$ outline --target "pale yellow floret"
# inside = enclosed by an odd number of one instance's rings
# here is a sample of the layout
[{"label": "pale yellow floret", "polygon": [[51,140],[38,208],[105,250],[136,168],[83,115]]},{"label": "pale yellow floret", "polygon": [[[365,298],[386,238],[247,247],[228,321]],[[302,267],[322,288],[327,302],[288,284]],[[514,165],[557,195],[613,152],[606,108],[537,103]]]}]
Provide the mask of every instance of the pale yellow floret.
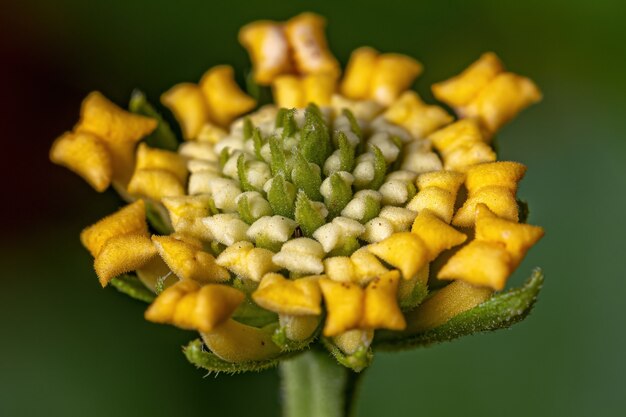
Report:
[{"label": "pale yellow floret", "polygon": [[94,263],[94,268],[99,278],[100,284],[104,287],[115,277],[124,273],[130,272],[142,267],[158,254],[149,237],[143,234],[127,234],[125,235],[115,236],[108,239],[96,257]]},{"label": "pale yellow floret", "polygon": [[438,279],[455,280],[459,279],[472,284],[477,285],[488,286],[496,290],[503,289],[509,276],[513,272],[511,255],[506,250],[503,244],[496,242],[474,240],[460,250],[451,258],[438,273]]},{"label": "pale yellow floret", "polygon": [[433,260],[439,256],[442,252],[465,242],[468,237],[449,225],[434,214],[434,213],[427,209],[420,211],[412,225],[411,232],[417,234],[422,239],[430,254],[429,260]]},{"label": "pale yellow floret", "polygon": [[497,162],[487,163],[474,166],[468,170],[465,182],[466,187],[470,195],[480,190],[481,188],[491,186],[500,186],[508,189],[513,193],[517,193],[518,184],[524,177],[527,167],[521,163],[509,161],[499,161]]},{"label": "pale yellow floret", "polygon": [[439,187],[433,186],[421,189],[407,205],[406,208],[417,213],[427,209],[436,214],[439,218],[448,223],[452,220],[456,198],[456,195]]},{"label": "pale yellow floret", "polygon": [[394,232],[394,227],[392,223],[388,220],[384,218],[378,216],[368,221],[365,225],[365,232],[358,237],[367,242],[372,243],[379,242],[391,236]]},{"label": "pale yellow floret", "polygon": [[352,355],[356,353],[361,349],[366,349],[370,346],[374,336],[374,330],[369,330],[353,329],[340,334],[332,338],[334,344],[343,352],[348,355]]},{"label": "pale yellow floret", "polygon": [[234,244],[225,249],[216,259],[217,264],[229,270],[238,276],[257,282],[267,273],[277,271],[281,268],[274,264],[272,260],[273,252],[263,248],[256,248],[251,242],[243,241]]},{"label": "pale yellow floret", "polygon": [[371,121],[383,111],[384,107],[372,100],[351,100],[339,94],[333,94],[331,98],[331,106],[336,117],[342,113],[344,109],[347,109],[359,120]]},{"label": "pale yellow floret", "polygon": [[292,280],[288,279],[277,273],[268,273],[262,279],[257,289],[252,296],[253,300],[260,306],[268,310],[278,313],[295,316],[308,315],[321,315],[321,293],[318,281],[320,277],[316,276],[305,277]]},{"label": "pale yellow floret", "polygon": [[325,252],[330,252],[334,249],[343,245],[347,239],[359,237],[365,230],[365,227],[357,221],[346,217],[339,216],[333,219],[332,222],[326,224],[320,227],[313,233],[313,237],[321,244]]},{"label": "pale yellow floret", "polygon": [[234,79],[234,72],[232,67],[227,65],[218,65],[208,70],[203,76],[199,84],[202,92],[207,103],[212,118],[221,126],[226,126],[237,117],[252,110],[256,105],[256,100],[244,93],[237,84]]},{"label": "pale yellow floret", "polygon": [[247,232],[247,236],[252,240],[256,242],[257,240],[264,239],[271,242],[282,243],[287,241],[293,234],[298,224],[293,220],[283,216],[276,215],[274,216],[263,216],[256,220],[250,227]]},{"label": "pale yellow floret", "polygon": [[152,240],[159,254],[172,271],[180,278],[184,280],[192,280],[201,283],[219,282],[226,281],[230,278],[228,271],[217,264],[214,257],[209,253],[203,250],[200,242],[187,238],[183,240],[173,235],[168,236],[153,236]]},{"label": "pale yellow floret", "polygon": [[494,150],[487,144],[483,142],[466,142],[455,147],[444,156],[444,168],[448,170],[455,170],[461,172],[465,172],[472,166],[483,163],[496,161],[497,157]]},{"label": "pale yellow floret", "polygon": [[128,184],[128,192],[132,195],[150,198],[159,202],[164,197],[173,197],[185,195],[185,190],[183,185],[176,175],[169,170],[161,169],[137,169],[134,173]]},{"label": "pale yellow floret", "polygon": [[449,125],[430,134],[428,138],[442,155],[445,169],[463,172],[467,171],[473,165],[485,162],[492,162],[496,160],[496,156],[493,150],[487,143],[488,137],[483,134],[477,121],[473,119],[461,119]]},{"label": "pale yellow floret", "polygon": [[131,234],[147,235],[148,231],[145,214],[145,204],[143,200],[137,200],[114,213],[102,219],[93,225],[85,229],[81,233],[80,238],[82,243],[90,252],[95,257],[99,254],[102,248],[109,239],[116,236]]},{"label": "pale yellow floret", "polygon": [[407,333],[414,333],[421,332],[435,328],[447,322],[454,317],[488,300],[494,291],[489,288],[473,285],[462,281],[454,281],[445,287],[439,290],[434,293],[415,309],[406,314],[407,327],[406,329]]},{"label": "pale yellow floret", "polygon": [[269,331],[255,327],[243,324],[232,319],[228,319],[222,324],[210,331],[201,333],[202,338],[207,347],[216,355],[225,361],[237,363],[237,362],[258,361],[268,359],[278,355],[281,351],[279,347],[272,342],[272,335],[273,331]]},{"label": "pale yellow floret", "polygon": [[290,46],[293,52],[293,59],[298,72],[304,74],[316,74],[323,73],[338,76],[340,72],[339,64],[330,51],[327,44],[324,32],[325,24],[325,19],[318,15],[311,13],[303,13],[286,21],[285,28],[285,33]]},{"label": "pale yellow floret", "polygon": [[162,203],[168,211],[171,221],[174,226],[182,219],[194,219],[200,217],[205,217],[210,214],[210,209],[212,204],[212,200],[210,196],[206,194],[201,194],[199,195],[195,195],[171,197],[166,197],[162,199]]},{"label": "pale yellow floret", "polygon": [[404,232],[409,231],[412,224],[417,214],[416,212],[406,208],[390,206],[386,206],[381,209],[378,217],[388,220],[391,225],[392,225],[394,232]]},{"label": "pale yellow floret", "polygon": [[273,262],[278,265],[287,269],[292,272],[299,274],[319,274],[323,272],[324,268],[322,260],[325,254],[322,245],[313,239],[303,237],[290,240],[283,244],[280,251],[273,256]]},{"label": "pale yellow floret", "polygon": [[324,266],[324,271],[327,277],[332,280],[338,282],[357,282],[355,266],[350,257],[344,256],[327,257],[323,262]]},{"label": "pale yellow floret", "polygon": [[434,96],[439,100],[453,107],[459,107],[467,105],[470,101],[474,99],[481,90],[501,72],[504,70],[503,64],[493,52],[488,52],[483,54],[480,58],[459,74],[445,81],[433,84],[432,89]]},{"label": "pale yellow floret", "polygon": [[196,139],[205,124],[210,122],[209,115],[209,110],[201,89],[198,85],[191,83],[182,83],[176,85],[161,95],[161,101],[163,105],[170,109],[180,124],[184,139],[189,140]]},{"label": "pale yellow floret", "polygon": [[282,26],[276,22],[268,21],[257,21],[246,25],[240,29],[238,38],[240,42],[249,53],[253,66],[253,74],[255,81],[261,85],[268,85],[280,74],[291,72],[292,66],[288,43]]},{"label": "pale yellow floret", "polygon": [[514,194],[509,188],[498,186],[481,187],[478,191],[469,196],[461,208],[456,213],[451,224],[458,227],[473,227],[475,220],[476,206],[481,203],[487,206],[500,217],[517,222],[518,220],[518,205]]},{"label": "pale yellow floret", "polygon": [[233,213],[221,213],[202,219],[202,221],[216,241],[225,245],[230,246],[236,242],[248,240],[247,233],[249,226],[244,221],[240,219],[238,215]]},{"label": "pale yellow floret", "polygon": [[360,325],[361,329],[377,329],[382,328],[390,330],[403,330],[406,326],[406,322],[397,302],[398,287],[400,279],[400,273],[395,269],[375,278],[369,282],[364,291],[364,310]]},{"label": "pale yellow floret", "polygon": [[436,187],[444,190],[456,195],[460,187],[463,183],[465,179],[465,175],[461,173],[452,171],[440,171],[436,172],[425,173],[418,176],[416,180],[416,185],[420,191],[432,187]]},{"label": "pale yellow floret", "polygon": [[95,135],[87,132],[67,132],[56,139],[52,146],[49,154],[51,161],[57,164],[65,166],[85,179],[96,191],[101,192],[107,189],[111,182],[113,175],[113,170],[111,157],[105,143]]},{"label": "pale yellow floret", "polygon": [[210,332],[229,319],[232,314],[245,298],[243,292],[225,285],[213,284],[202,286],[192,281],[181,281],[163,291],[155,300],[145,312],[145,318],[151,322],[171,324],[184,329],[195,330],[202,332]]},{"label": "pale yellow floret", "polygon": [[288,340],[297,341],[304,341],[310,338],[317,329],[321,320],[321,317],[317,315],[292,315],[279,313],[279,324]]},{"label": "pale yellow floret", "polygon": [[428,248],[422,239],[416,234],[409,232],[394,233],[383,241],[366,246],[369,251],[384,261],[400,270],[404,279],[410,279],[422,268],[428,263],[430,255]]},{"label": "pale yellow floret", "polygon": [[339,282],[353,282],[359,284],[364,285],[376,277],[385,274],[388,270],[373,254],[368,251],[366,247],[354,252],[350,257],[342,256],[331,257],[324,259],[325,274],[331,280]]},{"label": "pale yellow floret", "polygon": [[398,99],[393,102],[383,115],[386,120],[390,122],[401,126],[408,130],[414,138],[423,138],[445,125],[453,121],[453,117],[440,107],[435,105],[428,105],[423,102],[416,92],[412,91],[405,91]]},{"label": "pale yellow floret", "polygon": [[144,143],[140,143],[137,149],[135,170],[146,169],[161,169],[166,170],[175,175],[182,184],[186,182],[188,174],[187,165],[186,161],[178,153],[150,147]]},{"label": "pale yellow floret", "polygon": [[[217,153],[216,148],[213,144],[205,142],[193,141],[187,142],[181,144],[178,149],[178,153],[182,156],[192,159],[196,159],[201,160],[212,162],[217,162],[219,158]],[[222,143],[223,141],[219,142]]]},{"label": "pale yellow floret", "polygon": [[214,144],[218,142],[226,137],[228,133],[222,128],[210,122],[206,122],[202,127],[197,135],[196,140],[200,142],[204,142]]}]

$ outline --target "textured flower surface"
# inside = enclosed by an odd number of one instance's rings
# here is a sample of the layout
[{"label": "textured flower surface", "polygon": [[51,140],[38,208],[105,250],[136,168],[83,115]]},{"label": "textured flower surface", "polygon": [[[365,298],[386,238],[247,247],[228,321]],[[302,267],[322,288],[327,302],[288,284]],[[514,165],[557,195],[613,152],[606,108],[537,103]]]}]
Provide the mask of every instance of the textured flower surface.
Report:
[{"label": "textured flower surface", "polygon": [[[533,306],[544,277],[536,270],[524,287],[503,292],[508,279],[543,233],[543,228],[526,224],[527,208],[516,193],[527,167],[515,161],[498,161],[492,140],[501,127],[542,96],[532,80],[505,70],[497,55],[487,52],[460,74],[433,86],[434,96],[454,111],[424,101],[410,88],[423,66],[408,56],[362,48],[355,50],[343,72],[327,46],[322,17],[307,12],[285,22],[257,21],[242,28],[239,37],[254,65],[247,92],[236,84],[232,67],[222,65],[209,69],[197,83],[180,83],[161,95],[161,102],[177,119],[184,140],[180,144],[170,126],[140,92],[133,93],[128,112],[94,91],[83,102],[79,124],[53,142],[50,159],[80,174],[98,192],[113,186],[129,204],[84,230],[80,240],[93,256],[95,270],[102,287],[111,284],[130,296],[150,303],[145,319],[199,332],[200,337],[183,349],[189,361],[210,371],[234,372],[264,369],[314,346],[324,346],[339,363],[358,372],[370,365],[374,349],[409,348],[508,326],[524,318]],[[271,91],[274,103],[260,102]]]}]

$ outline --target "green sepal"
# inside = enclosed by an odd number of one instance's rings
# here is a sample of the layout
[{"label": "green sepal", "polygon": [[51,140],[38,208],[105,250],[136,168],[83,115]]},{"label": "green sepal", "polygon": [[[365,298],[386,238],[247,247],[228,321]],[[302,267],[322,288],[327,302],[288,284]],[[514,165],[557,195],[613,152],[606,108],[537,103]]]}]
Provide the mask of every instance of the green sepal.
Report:
[{"label": "green sepal", "polygon": [[284,128],[283,129],[282,134],[282,138],[285,138],[294,136],[298,129],[295,121],[295,117],[296,109],[286,109],[282,114],[282,119],[280,127]]},{"label": "green sepal", "polygon": [[137,276],[128,274],[124,274],[114,278],[110,282],[117,290],[135,299],[148,303],[152,303],[157,296],[153,293],[141,282]]},{"label": "green sepal", "polygon": [[237,170],[239,182],[242,190],[245,191],[255,191],[259,192],[260,190],[258,189],[249,182],[247,174],[248,168],[246,165],[245,155],[243,153],[238,156],[237,162]]},{"label": "green sepal", "polygon": [[287,171],[287,162],[285,154],[283,148],[282,140],[274,135],[269,138],[269,143],[271,155],[270,166],[271,172],[274,177],[279,174],[283,174],[287,178],[289,178],[289,174]]},{"label": "green sepal", "polygon": [[252,138],[254,146],[254,150],[256,158],[260,161],[264,161],[264,159],[261,153],[261,149],[264,143],[263,142],[263,137],[262,137],[260,129],[258,127],[253,130]]},{"label": "green sepal", "polygon": [[279,252],[282,246],[283,242],[276,241],[268,239],[264,234],[262,234],[256,238],[255,245],[256,247],[260,248],[267,249],[275,253]]},{"label": "green sepal", "polygon": [[310,104],[305,111],[305,119],[301,134],[299,149],[306,160],[314,163],[321,167],[327,158],[332,152],[332,146],[328,129],[323,119],[321,112],[317,106]]},{"label": "green sepal", "polygon": [[252,138],[254,130],[254,126],[250,118],[251,117],[246,116],[243,120],[243,136],[244,140],[248,140]]},{"label": "green sepal", "polygon": [[363,224],[367,223],[370,220],[378,216],[381,210],[381,204],[380,200],[370,196],[366,196],[365,199],[365,210],[363,216],[359,221]]},{"label": "green sepal", "polygon": [[169,216],[166,209],[159,203],[153,202],[149,200],[144,200],[145,202],[146,218],[149,224],[154,231],[161,235],[168,235],[173,233],[173,228],[170,221]]},{"label": "green sepal", "polygon": [[276,175],[273,179],[269,190],[267,194],[267,198],[274,213],[274,214],[279,215],[293,219],[294,217],[294,203],[295,197],[287,186],[287,182],[282,175]]},{"label": "green sepal", "polygon": [[284,117],[286,113],[288,110],[287,108],[279,108],[276,114],[275,123],[275,128],[281,128],[284,120]]},{"label": "green sepal", "polygon": [[292,172],[292,180],[296,188],[303,190],[310,199],[317,201],[321,201],[323,198],[319,190],[321,186],[322,182],[320,171],[316,169],[316,166],[312,166],[304,157],[300,152],[296,152],[294,156],[294,164]]},{"label": "green sepal", "polygon": [[[398,303],[402,311],[409,311],[415,308],[424,301],[428,294],[428,288],[427,283],[417,281],[417,282],[412,283],[414,286],[410,291],[407,296],[399,298]],[[400,284],[408,285],[411,284],[407,281],[405,281]]]},{"label": "green sepal", "polygon": [[224,372],[230,374],[253,371],[260,371],[274,367],[278,365],[279,359],[275,358],[258,361],[254,361],[235,363],[225,361],[214,354],[205,350],[203,342],[199,339],[195,339],[187,345],[183,347],[183,353],[189,362],[199,368],[205,369],[211,373],[217,373]]},{"label": "green sepal", "polygon": [[352,198],[352,190],[351,186],[345,183],[337,171],[330,176],[330,189],[331,191],[329,197],[324,199],[325,204],[329,212],[329,218],[331,219],[340,215],[341,212],[350,201]]},{"label": "green sepal", "polygon": [[262,86],[257,83],[254,79],[254,74],[252,70],[247,70],[245,74],[245,81],[246,91],[248,95],[255,99],[257,103],[257,107],[259,107],[272,102],[271,88],[267,86]]},{"label": "green sepal", "polygon": [[374,162],[374,177],[367,187],[369,189],[378,190],[383,183],[386,174],[387,166],[384,156],[381,150],[377,146],[372,146],[372,151],[375,157]]},{"label": "green sepal", "polygon": [[250,297],[246,297],[246,300],[240,304],[233,314],[232,318],[241,323],[251,326],[260,328],[269,325],[269,324],[278,322],[278,314],[262,308],[255,303]]},{"label": "green sepal", "polygon": [[256,220],[252,214],[250,209],[248,200],[247,195],[243,195],[238,199],[237,204],[237,210],[241,219],[245,222],[250,225],[256,221]]},{"label": "green sepal", "polygon": [[373,359],[373,350],[369,347],[362,346],[353,354],[349,355],[345,353],[333,343],[331,339],[322,336],[321,341],[324,346],[337,361],[341,365],[350,369],[357,373],[362,371],[370,365]]},{"label": "green sepal", "polygon": [[444,324],[433,329],[415,334],[404,334],[400,332],[378,332],[377,336],[381,335],[384,337],[373,340],[375,348],[383,350],[400,350],[440,343],[476,333],[490,331],[508,327],[524,319],[531,311],[537,299],[538,294],[542,287],[544,277],[541,269],[536,268],[532,275],[522,287],[498,294],[481,304],[456,316]]},{"label": "green sepal", "polygon": [[219,159],[219,165],[222,170],[230,158],[231,155],[230,148],[226,147],[220,152]]},{"label": "green sepal", "polygon": [[298,193],[295,206],[295,220],[299,225],[303,235],[310,238],[317,229],[325,224],[326,222],[325,218],[312,206],[311,202],[305,193],[301,189]]},{"label": "green sepal", "polygon": [[357,250],[361,247],[359,242],[357,238],[353,237],[348,238],[344,239],[344,243],[342,245],[335,248],[329,252],[328,257],[341,256],[350,256]]},{"label": "green sepal", "polygon": [[168,123],[164,120],[162,116],[148,101],[146,95],[141,91],[136,89],[132,92],[129,104],[129,110],[134,113],[149,117],[157,120],[158,124],[154,131],[144,138],[145,142],[152,147],[174,151],[178,148],[179,142],[176,136]]},{"label": "green sepal", "polygon": [[349,110],[349,109],[345,108],[342,110],[342,114],[349,120],[351,128],[351,130],[358,138],[362,140],[363,137],[363,133],[361,128],[353,113]]},{"label": "green sepal", "polygon": [[275,331],[272,336],[272,341],[284,352],[295,352],[303,350],[309,347],[311,343],[315,341],[320,332],[321,326],[317,326],[319,327],[314,331],[310,337],[302,341],[296,341],[289,339],[286,335],[286,329],[283,327],[278,327]]},{"label": "green sepal", "polygon": [[355,148],[351,145],[344,132],[339,132],[337,136],[339,153],[340,159],[340,171],[352,172],[355,162]]}]

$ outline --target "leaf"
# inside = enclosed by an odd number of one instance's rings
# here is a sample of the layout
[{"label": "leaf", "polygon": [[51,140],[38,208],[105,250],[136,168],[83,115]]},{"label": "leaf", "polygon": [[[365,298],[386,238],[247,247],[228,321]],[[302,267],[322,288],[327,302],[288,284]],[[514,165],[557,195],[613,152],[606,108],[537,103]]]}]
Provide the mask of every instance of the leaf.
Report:
[{"label": "leaf", "polygon": [[406,349],[448,341],[464,336],[480,332],[491,331],[508,327],[522,320],[529,314],[537,299],[538,294],[541,289],[544,279],[541,269],[536,268],[523,287],[511,290],[498,294],[481,304],[456,316],[444,324],[433,329],[416,334],[408,334],[385,332],[382,340],[375,340],[375,348],[383,350],[395,350]]},{"label": "leaf", "polygon": [[285,153],[284,153],[282,140],[275,136],[269,138],[270,151],[271,153],[270,167],[273,177],[279,174],[283,174],[287,179],[289,174],[287,171],[287,163]]},{"label": "leaf", "polygon": [[129,110],[134,113],[149,117],[157,120],[158,124],[155,130],[144,139],[149,146],[169,150],[174,151],[178,148],[179,142],[168,123],[163,118],[159,112],[149,103],[144,93],[136,89],[132,92],[129,104]]},{"label": "leaf", "polygon": [[117,290],[135,299],[148,303],[153,302],[156,297],[139,279],[138,277],[134,275],[126,274],[113,278],[110,282]]},{"label": "leaf", "polygon": [[363,136],[363,134],[361,128],[356,119],[354,115],[349,109],[345,108],[344,108],[342,112],[343,115],[349,120],[352,132],[360,139],[362,140]]},{"label": "leaf", "polygon": [[339,364],[351,369],[355,372],[360,372],[369,366],[373,359],[373,352],[371,348],[367,348],[363,346],[358,349],[355,353],[350,355],[346,354],[333,343],[330,339],[324,337],[321,339],[324,346],[331,354],[335,358]]},{"label": "leaf", "polygon": [[332,152],[332,146],[328,129],[323,119],[321,112],[317,106],[310,104],[305,111],[305,118],[304,125],[301,131],[301,137],[299,146],[299,150],[307,161],[312,162],[321,167]]},{"label": "leaf", "polygon": [[162,235],[167,235],[173,233],[173,229],[170,223],[169,217],[164,207],[157,203],[145,199],[146,214],[146,218],[150,226],[157,232]]},{"label": "leaf", "polygon": [[231,374],[252,371],[260,371],[274,367],[278,365],[279,358],[268,359],[261,361],[255,361],[235,363],[225,361],[214,354],[205,350],[203,342],[199,339],[195,339],[183,348],[183,352],[188,361],[198,368],[202,368],[208,371],[218,373],[223,372]]}]

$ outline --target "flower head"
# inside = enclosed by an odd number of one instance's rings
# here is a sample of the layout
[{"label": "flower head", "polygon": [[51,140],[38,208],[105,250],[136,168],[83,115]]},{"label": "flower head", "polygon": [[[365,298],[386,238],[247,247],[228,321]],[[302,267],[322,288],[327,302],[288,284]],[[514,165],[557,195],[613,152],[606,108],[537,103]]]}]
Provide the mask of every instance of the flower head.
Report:
[{"label": "flower head", "polygon": [[85,99],[79,124],[54,142],[50,159],[75,171],[101,192],[113,182],[130,204],[85,230],[80,237],[95,259],[95,269],[103,287],[109,283],[136,297],[153,300],[145,315],[146,319],[200,332],[214,369],[259,369],[320,340],[341,363],[359,371],[369,364],[372,348],[421,344],[504,326],[527,313],[542,281],[538,275],[515,298],[518,304],[509,307],[498,294],[530,248],[544,235],[540,227],[527,225],[520,214],[517,189],[527,167],[511,161],[498,162],[490,141],[501,126],[541,96],[531,80],[506,71],[494,53],[486,54],[459,75],[433,86],[434,96],[455,109],[457,120],[442,107],[424,102],[410,87],[423,68],[411,57],[362,47],[353,52],[343,77],[324,37],[324,19],[307,12],[284,22],[259,21],[243,27],[238,38],[251,55],[254,81],[273,91],[275,104],[262,106],[236,84],[231,66],[209,68],[198,83],[180,83],[162,95],[161,100],[179,122],[184,140],[179,146],[170,128],[143,96],[134,94],[129,113],[94,92]]}]

